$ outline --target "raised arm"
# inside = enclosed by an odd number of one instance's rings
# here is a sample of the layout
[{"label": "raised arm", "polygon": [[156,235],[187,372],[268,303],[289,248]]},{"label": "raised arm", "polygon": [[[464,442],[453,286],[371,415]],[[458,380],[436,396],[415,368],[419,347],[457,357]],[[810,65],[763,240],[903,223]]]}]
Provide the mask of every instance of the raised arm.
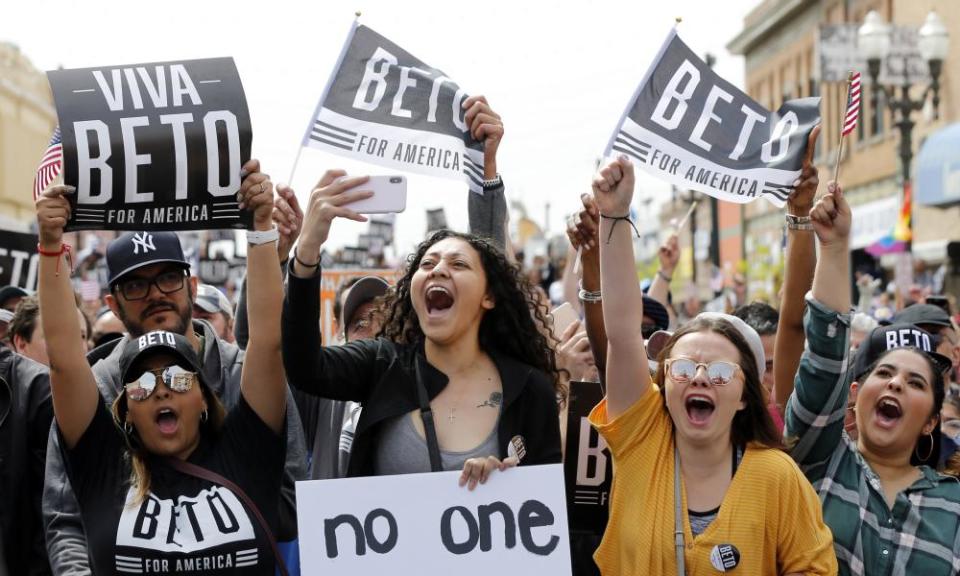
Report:
[{"label": "raised arm", "polygon": [[851,210],[843,194],[842,188],[835,182],[831,181],[828,185],[828,193],[821,198],[811,212],[812,221],[820,246],[820,258],[816,265],[812,290],[812,297],[830,309],[841,314],[848,314],[851,310],[849,240],[852,218]]},{"label": "raised arm", "polygon": [[505,131],[501,117],[492,109],[484,96],[478,95],[466,99],[462,106],[465,111],[464,122],[469,127],[471,135],[475,140],[483,142],[484,154],[483,181],[499,181],[489,186],[483,186],[482,195],[469,191],[468,202],[468,219],[471,233],[488,238],[514,262],[514,256],[507,229],[509,215],[506,202],[503,182],[498,179],[497,152]]},{"label": "raised arm", "polygon": [[606,297],[604,302],[603,315],[607,338],[606,389],[608,419],[613,419],[627,410],[650,388],[650,377],[644,342],[641,329],[643,313],[642,295],[637,277],[632,240],[633,228],[628,219],[634,184],[634,167],[626,156],[622,156],[603,167],[593,181],[593,190],[600,213],[600,258],[601,284]]},{"label": "raised arm", "polygon": [[[283,297],[283,288],[276,242],[255,244],[250,242],[247,251],[247,308],[249,336],[241,378],[241,393],[249,405],[274,432],[280,433],[283,427],[286,404],[286,391],[281,352],[281,332],[280,321]],[[272,231],[273,187],[268,175],[261,173],[258,160],[251,160],[243,166],[247,174],[238,193],[240,207],[252,211],[254,215],[254,231],[259,232]]]},{"label": "raised arm", "polygon": [[667,310],[671,327],[676,324],[676,315],[670,303],[670,283],[680,258],[679,238],[674,230],[661,245],[658,252],[660,268],[652,281],[647,295],[660,303]]},{"label": "raised arm", "polygon": [[[774,350],[774,370],[775,380],[774,389],[775,403],[782,414],[793,391],[794,381],[799,365],[805,342],[803,322],[806,295],[812,284],[816,259],[814,233],[812,229],[801,229],[787,226],[786,260],[784,272],[784,281],[779,311],[780,315]],[[814,150],[820,130],[819,124],[810,133],[799,184],[787,200],[787,214],[801,218],[810,217],[819,183],[817,167],[813,163]]]},{"label": "raised arm", "polygon": [[59,185],[46,189],[36,203],[40,256],[38,290],[42,325],[46,339],[50,368],[51,393],[56,421],[67,447],[71,450],[84,434],[92,419],[100,399],[94,376],[87,361],[76,316],[76,305],[69,276],[71,267],[63,241],[63,230],[70,216],[71,208],[64,195],[75,193],[74,187]]},{"label": "raised arm", "polygon": [[605,371],[607,356],[607,337],[604,325],[601,283],[599,236],[599,209],[593,196],[589,194],[581,194],[581,200],[583,207],[574,217],[567,230],[567,234],[572,246],[579,250],[581,259],[581,286],[585,292],[601,293],[601,300],[581,301],[586,331],[597,368],[602,382],[606,379]]}]

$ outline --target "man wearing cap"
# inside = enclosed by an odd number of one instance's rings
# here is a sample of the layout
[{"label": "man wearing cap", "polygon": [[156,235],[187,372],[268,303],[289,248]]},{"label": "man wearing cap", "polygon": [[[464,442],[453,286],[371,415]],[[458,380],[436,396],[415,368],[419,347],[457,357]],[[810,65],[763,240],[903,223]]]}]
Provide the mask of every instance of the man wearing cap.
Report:
[{"label": "man wearing cap", "polygon": [[16,286],[8,285],[0,288],[0,344],[5,345],[9,344],[7,334],[9,323],[12,319],[16,308],[20,301],[29,295],[27,291]]},{"label": "man wearing cap", "polygon": [[[312,437],[310,479],[340,478],[345,477],[357,421],[360,415],[360,405],[354,402],[324,399],[311,395],[297,395],[307,437]],[[383,279],[374,275],[346,281],[339,287],[334,307],[338,334],[344,342],[375,337],[380,328],[381,319],[376,309],[376,299],[385,295],[390,285]]]},{"label": "man wearing cap", "polygon": [[[107,246],[108,281],[110,292],[104,300],[125,326],[127,335],[110,343],[113,347],[109,354],[92,366],[100,391],[107,404],[111,404],[123,386],[119,361],[125,342],[151,331],[164,330],[184,335],[197,352],[202,364],[203,374],[228,411],[236,405],[240,397],[240,377],[244,354],[238,347],[221,339],[210,324],[193,320],[193,305],[198,283],[197,278],[191,276],[177,235],[171,232],[126,232]],[[75,496],[66,478],[61,451],[51,443],[48,453],[43,505],[48,550],[55,574],[88,574],[90,570],[84,533]],[[286,417],[287,433],[286,470],[283,484],[280,522],[277,539],[285,542],[296,537],[294,481],[306,477],[303,432],[297,411],[289,410]],[[56,435],[52,433],[50,442],[57,443]],[[293,398],[288,394],[288,405],[293,405]]]},{"label": "man wearing cap", "polygon": [[235,342],[234,332],[233,309],[227,297],[216,287],[206,284],[199,284],[193,306],[193,317],[210,323],[219,337],[224,340],[231,343]]},{"label": "man wearing cap", "polygon": [[960,362],[960,338],[955,329],[948,312],[938,306],[927,304],[914,304],[899,312],[894,318],[894,323],[902,323],[911,324],[924,330],[936,337],[935,349],[938,353],[950,359],[952,368],[945,373],[946,385],[955,384],[955,375]]}]

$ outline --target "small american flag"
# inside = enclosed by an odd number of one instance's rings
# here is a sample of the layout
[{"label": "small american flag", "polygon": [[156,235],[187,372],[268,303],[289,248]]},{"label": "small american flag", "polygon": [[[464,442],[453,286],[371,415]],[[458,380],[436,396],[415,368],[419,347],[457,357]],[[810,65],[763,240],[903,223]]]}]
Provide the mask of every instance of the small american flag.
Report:
[{"label": "small american flag", "polygon": [[59,126],[57,126],[46,151],[43,156],[37,169],[34,185],[34,190],[33,197],[35,202],[38,199],[46,187],[50,185],[57,177],[60,173],[62,168],[62,145],[61,132]]},{"label": "small american flag", "polygon": [[851,72],[849,76],[847,107],[845,119],[842,134],[844,136],[850,133],[856,128],[859,114],[861,99],[861,76],[859,72]]}]

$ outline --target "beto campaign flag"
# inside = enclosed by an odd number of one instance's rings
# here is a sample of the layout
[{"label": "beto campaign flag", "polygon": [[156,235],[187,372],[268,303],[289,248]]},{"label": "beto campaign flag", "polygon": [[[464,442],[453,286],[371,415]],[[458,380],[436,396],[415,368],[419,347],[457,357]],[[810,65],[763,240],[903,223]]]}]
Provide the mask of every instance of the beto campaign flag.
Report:
[{"label": "beto campaign flag", "polygon": [[564,469],[569,527],[573,531],[584,532],[602,535],[606,527],[609,513],[609,499],[612,486],[612,459],[606,441],[589,422],[589,412],[603,399],[604,393],[601,385],[595,382],[571,381],[569,398]]},{"label": "beto campaign flag", "polygon": [[239,210],[235,196],[241,184],[241,167],[250,157],[252,135],[251,124],[240,78],[232,57],[211,59],[50,71],[48,76],[56,104],[63,144],[64,182],[77,188],[76,193],[68,196],[73,210],[66,230],[97,229],[128,230],[180,230],[251,227],[252,214]]},{"label": "beto campaign flag", "polygon": [[12,285],[31,291],[35,290],[37,282],[38,236],[34,234],[0,230],[0,286]]},{"label": "beto campaign flag", "polygon": [[480,193],[482,189],[484,159],[482,142],[473,139],[463,120],[462,104],[467,95],[441,71],[431,67],[369,28],[355,23],[351,29],[335,69],[326,87],[304,137],[302,146],[319,149],[395,169],[466,181],[472,191]]},{"label": "beto campaign flag", "polygon": [[725,201],[747,203],[762,197],[781,208],[794,187],[793,182],[799,177],[809,132],[819,121],[819,98],[807,98],[785,102],[776,113],[770,112],[731,84],[711,71],[672,30],[645,76],[606,147],[605,156],[623,152],[649,173],[682,188],[696,190]]}]

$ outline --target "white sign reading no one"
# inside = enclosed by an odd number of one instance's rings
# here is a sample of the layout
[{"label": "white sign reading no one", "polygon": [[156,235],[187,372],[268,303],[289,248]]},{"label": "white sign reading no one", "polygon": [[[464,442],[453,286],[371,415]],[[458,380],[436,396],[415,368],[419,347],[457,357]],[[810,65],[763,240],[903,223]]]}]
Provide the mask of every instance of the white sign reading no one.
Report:
[{"label": "white sign reading no one", "polygon": [[304,574],[348,574],[356,576],[414,572],[423,576],[435,575],[482,576],[514,574],[570,575],[571,570],[562,466],[558,464],[517,468],[494,474],[472,492],[458,486],[459,471],[449,472],[297,482],[297,502],[301,563]]}]

